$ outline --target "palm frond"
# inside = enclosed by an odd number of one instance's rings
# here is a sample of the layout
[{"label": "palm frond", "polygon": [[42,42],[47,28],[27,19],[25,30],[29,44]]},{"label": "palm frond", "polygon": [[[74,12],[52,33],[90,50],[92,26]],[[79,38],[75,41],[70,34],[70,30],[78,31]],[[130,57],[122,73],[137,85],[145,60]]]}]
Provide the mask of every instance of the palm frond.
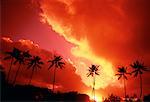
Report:
[{"label": "palm frond", "polygon": [[48,60],[47,62],[52,62],[52,60]]},{"label": "palm frond", "polygon": [[139,74],[143,74],[144,73],[140,70],[139,69]]},{"label": "palm frond", "polygon": [[89,72],[88,76],[92,76],[93,77],[95,75],[99,75],[98,71],[98,67],[100,66],[96,65],[91,65],[93,66],[89,67],[88,72],[89,70],[88,74]]},{"label": "palm frond", "polygon": [[132,75],[132,72],[128,72],[130,73],[125,73],[131,75]]},{"label": "palm frond", "polygon": [[52,61],[50,67],[49,65],[48,71],[54,64],[54,62]]},{"label": "palm frond", "polygon": [[137,60],[135,61],[134,61],[131,67],[134,69],[137,69],[131,72],[134,73],[135,73],[134,76],[135,77],[139,76],[137,75],[139,74],[143,74],[143,71],[148,71],[146,65],[145,67],[144,63]]},{"label": "palm frond", "polygon": [[58,62],[59,69],[60,67],[61,69],[65,66],[62,66],[66,64],[63,62]]},{"label": "palm frond", "polygon": [[87,74],[87,77],[91,76],[89,75],[91,74]]},{"label": "palm frond", "polygon": [[99,73],[95,72],[96,75],[99,75]]},{"label": "palm frond", "polygon": [[122,76],[127,80],[127,76],[125,75]]},{"label": "palm frond", "polygon": [[38,56],[33,56],[28,63],[28,68],[27,66],[28,69],[32,67],[32,69],[35,69],[40,68],[41,69],[43,67],[39,66],[45,64],[42,62],[40,57]]},{"label": "palm frond", "polygon": [[39,62],[37,63],[39,64],[45,64],[41,61]]},{"label": "palm frond", "polygon": [[119,81],[122,76],[121,74],[118,78]]},{"label": "palm frond", "polygon": [[48,69],[48,71],[51,67],[55,66],[55,68],[60,68],[61,69],[65,66],[62,66],[66,64],[60,60],[62,60],[62,58],[63,57],[59,56],[54,55],[54,58],[51,60],[49,60],[47,61],[51,63]]},{"label": "palm frond", "polygon": [[19,60],[15,60],[13,64],[16,65],[17,62],[19,62]]},{"label": "palm frond", "polygon": [[132,64],[129,65],[133,68],[135,66]]},{"label": "palm frond", "polygon": [[115,74],[115,76],[121,75],[123,74]]},{"label": "palm frond", "polygon": [[41,69],[41,66],[37,64],[37,67]]},{"label": "palm frond", "polygon": [[8,56],[3,59],[3,60],[7,60],[13,58],[10,56]]},{"label": "palm frond", "polygon": [[149,69],[145,66],[140,70],[146,71],[150,71],[150,70],[147,70]]},{"label": "palm frond", "polygon": [[131,74],[137,72],[139,70],[135,70],[131,72]]},{"label": "palm frond", "polygon": [[58,68],[58,64],[56,62],[55,67]]},{"label": "palm frond", "polygon": [[130,75],[132,74],[127,72],[127,67],[121,66],[119,66],[118,69],[118,73],[114,75],[119,76],[118,79],[119,80],[123,75],[123,78],[127,80],[127,76],[125,75],[130,74]]},{"label": "palm frond", "polygon": [[8,55],[12,55],[12,52],[3,52]]},{"label": "palm frond", "polygon": [[137,77],[138,73],[138,71],[136,71],[134,75],[134,77]]}]

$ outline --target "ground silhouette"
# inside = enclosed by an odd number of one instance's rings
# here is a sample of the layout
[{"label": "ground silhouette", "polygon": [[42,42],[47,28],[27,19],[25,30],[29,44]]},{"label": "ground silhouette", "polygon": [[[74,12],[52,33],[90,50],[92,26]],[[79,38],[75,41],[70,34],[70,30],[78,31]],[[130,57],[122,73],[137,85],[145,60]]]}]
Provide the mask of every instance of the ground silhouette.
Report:
[{"label": "ground silhouette", "polygon": [[0,70],[1,84],[1,101],[61,101],[65,102],[63,101],[80,102],[89,102],[90,100],[88,95],[79,93],[75,91],[68,92],[62,93],[61,92],[53,93],[53,91],[49,89],[45,88],[37,87],[30,85],[15,85],[15,86],[12,84],[8,84],[5,79],[5,73],[1,65],[0,68],[1,66]]}]

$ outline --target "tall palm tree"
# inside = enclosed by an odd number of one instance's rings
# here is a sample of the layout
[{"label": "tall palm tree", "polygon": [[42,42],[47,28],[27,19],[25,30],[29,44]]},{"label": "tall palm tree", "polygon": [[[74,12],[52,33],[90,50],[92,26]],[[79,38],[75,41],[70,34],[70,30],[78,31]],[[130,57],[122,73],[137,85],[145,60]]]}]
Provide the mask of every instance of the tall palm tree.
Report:
[{"label": "tall palm tree", "polygon": [[127,76],[126,75],[131,73],[127,73],[127,67],[121,66],[119,66],[118,69],[118,73],[116,75],[118,76],[118,80],[122,78],[123,78],[124,84],[124,94],[126,98],[126,85],[125,80],[127,80]]},{"label": "tall palm tree", "polygon": [[14,64],[18,63],[19,65],[17,70],[15,76],[13,83],[14,84],[15,84],[18,74],[22,64],[25,64],[25,61],[31,57],[31,54],[30,56],[29,51],[21,51],[20,55],[17,57],[15,62],[14,63]]},{"label": "tall palm tree", "polygon": [[31,83],[34,71],[38,69],[36,68],[40,68],[41,70],[41,66],[39,66],[45,64],[42,62],[40,57],[38,56],[34,56],[30,59],[29,60],[31,61],[29,61],[27,69],[32,68],[32,72],[29,80],[29,86]]},{"label": "tall palm tree", "polygon": [[64,67],[65,63],[62,61],[60,60],[64,59],[60,56],[55,56],[55,54],[53,59],[48,61],[49,64],[50,62],[50,65],[48,69],[48,70],[54,66],[54,71],[53,84],[53,93],[54,91],[55,87],[54,89],[55,82],[56,72],[57,67],[58,68],[62,69]]},{"label": "tall palm tree", "polygon": [[93,78],[93,83],[92,94],[95,102],[95,79],[96,75],[99,75],[98,70],[99,70],[98,67],[100,66],[96,65],[91,65],[93,66],[89,67],[87,75],[87,77],[92,76]]},{"label": "tall palm tree", "polygon": [[4,60],[8,60],[11,59],[10,67],[8,72],[7,79],[6,79],[8,82],[11,70],[14,60],[15,58],[16,60],[19,56],[21,52],[20,50],[14,47],[12,51],[8,52],[5,52],[5,54],[9,55],[5,57]]},{"label": "tall palm tree", "polygon": [[137,77],[139,74],[140,82],[140,98],[142,98],[142,75],[144,71],[149,71],[147,66],[144,65],[144,63],[137,60],[131,64],[130,65],[133,69],[134,70],[130,73],[134,74],[134,77]]}]

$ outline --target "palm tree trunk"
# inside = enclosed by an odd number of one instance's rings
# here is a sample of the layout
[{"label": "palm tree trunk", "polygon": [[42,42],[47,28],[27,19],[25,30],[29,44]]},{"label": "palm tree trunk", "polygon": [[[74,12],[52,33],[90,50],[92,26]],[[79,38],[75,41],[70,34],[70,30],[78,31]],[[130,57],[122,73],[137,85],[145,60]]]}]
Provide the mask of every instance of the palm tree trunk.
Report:
[{"label": "palm tree trunk", "polygon": [[93,78],[93,90],[94,100],[95,102],[95,75]]},{"label": "palm tree trunk", "polygon": [[31,83],[34,71],[34,67],[32,70],[32,71],[29,81],[28,85],[31,85]]},{"label": "palm tree trunk", "polygon": [[92,99],[93,101],[91,102],[95,102],[95,76],[93,76],[93,81],[92,94]]},{"label": "palm tree trunk", "polygon": [[10,67],[8,73],[7,79],[6,79],[8,83],[9,79],[9,78],[12,66],[13,62],[13,58],[12,57]]},{"label": "palm tree trunk", "polygon": [[140,100],[142,97],[142,75],[140,73]]},{"label": "palm tree trunk", "polygon": [[14,86],[16,81],[16,80],[21,66],[21,65],[20,63],[16,73],[13,83]]},{"label": "palm tree trunk", "polygon": [[53,93],[55,89],[55,80],[56,72],[56,68],[55,66],[54,72],[53,85]]},{"label": "palm tree trunk", "polygon": [[124,89],[125,95],[124,93],[126,99],[126,88],[125,77],[124,79]]}]

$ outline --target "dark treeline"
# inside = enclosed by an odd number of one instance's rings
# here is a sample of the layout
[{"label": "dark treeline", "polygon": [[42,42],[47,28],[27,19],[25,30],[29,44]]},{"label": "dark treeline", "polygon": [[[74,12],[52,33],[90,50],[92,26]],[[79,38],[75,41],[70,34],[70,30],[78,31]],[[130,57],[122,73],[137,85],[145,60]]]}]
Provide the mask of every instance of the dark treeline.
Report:
[{"label": "dark treeline", "polygon": [[[0,67],[0,74],[1,82],[0,80],[1,88],[1,99],[0,99],[2,102],[9,101],[49,101],[56,102],[60,101],[67,102],[65,101],[78,102],[90,102],[90,100],[89,96],[85,94],[81,94],[75,91],[63,93],[60,92],[54,93],[53,90],[52,90],[45,88],[36,87],[31,85],[15,85],[11,84],[6,81],[6,77],[5,74],[4,69],[1,65]],[[121,98],[118,96],[111,94],[102,101],[105,102],[121,102]],[[150,102],[150,94],[145,96],[144,97],[143,101],[146,102]],[[141,102],[139,101],[141,100],[133,101],[134,97],[130,97],[128,96],[129,101],[126,102]]]},{"label": "dark treeline", "polygon": [[142,99],[143,95],[143,85],[142,81],[143,79],[143,75],[145,72],[149,72],[150,71],[148,66],[145,65],[144,62],[142,62],[137,60],[135,61],[129,65],[132,70],[130,73],[127,69],[129,68],[125,66],[119,66],[118,69],[116,76],[118,76],[118,80],[123,79],[124,85],[124,96],[125,100],[129,100],[129,96],[127,95],[126,88],[126,82],[128,79],[127,75],[133,76],[135,78],[139,78],[140,79],[139,83],[140,89],[139,99],[137,99],[141,101],[140,102],[144,99]]},{"label": "dark treeline", "polygon": [[88,102],[90,101],[89,96],[85,94],[81,94],[75,91],[63,93],[59,92],[55,93],[51,90],[50,89],[37,87],[30,85],[15,85],[15,86],[12,84],[8,84],[5,79],[5,74],[2,68],[2,65],[0,69],[1,85],[1,101],[69,101],[73,102],[71,101],[78,102]]},{"label": "dark treeline", "polygon": [[[59,92],[55,92],[55,88],[56,76],[56,69],[61,69],[65,66],[65,62],[61,56],[58,56],[54,55],[54,57],[46,61],[49,63],[49,67],[46,69],[49,70],[52,68],[54,68],[53,86],[52,90],[45,88],[36,87],[32,85],[32,78],[35,70],[40,69],[41,69],[44,63],[41,57],[37,55],[30,55],[29,50],[25,51],[21,51],[20,49],[13,47],[12,51],[6,52],[3,53],[7,56],[5,56],[4,60],[9,60],[10,62],[10,66],[8,70],[7,76],[4,75],[6,74],[4,71],[2,67],[3,66],[0,66],[1,80],[1,95],[2,100],[7,101],[18,101],[22,100],[33,101],[75,101],[80,102],[78,101],[85,102],[89,102],[90,100],[89,96],[85,94],[81,94],[75,91],[71,92],[63,93]],[[130,64],[130,68],[132,68],[132,72],[128,72],[127,67],[123,66],[119,66],[118,69],[116,76],[118,76],[118,80],[123,78],[124,84],[124,99],[122,99],[118,96],[116,96],[112,94],[107,97],[108,98],[103,99],[104,102],[119,102],[123,100],[127,102],[141,102],[143,100],[146,102],[150,102],[150,95],[145,96],[142,100],[143,95],[142,82],[142,77],[143,73],[147,71],[149,72],[150,71],[148,67],[142,62],[141,62],[137,60]],[[127,75],[133,76],[134,77],[138,77],[140,80],[139,84],[140,88],[140,91],[139,98],[136,97],[132,97],[127,95],[126,88]],[[19,71],[22,65],[26,65],[28,70],[29,69],[33,71],[32,72],[29,79],[28,85],[17,85],[17,79]],[[93,80],[92,94],[94,101],[95,99],[95,79],[96,75],[100,75],[99,70],[99,65],[95,65],[91,64],[93,65],[88,69],[87,77],[92,76]],[[15,78],[14,78],[12,83],[10,82],[9,82],[11,71],[13,67],[14,64],[18,64],[18,66],[15,74]],[[136,98],[136,101],[134,99]]]},{"label": "dark treeline", "polygon": [[[29,50],[23,51],[15,47],[13,47],[12,51],[4,51],[5,57],[2,59],[10,61],[10,66],[8,70],[7,78],[6,78],[8,83],[9,81],[9,76],[10,76],[13,65],[19,64],[18,65],[18,67],[15,74],[15,78],[13,80],[12,84],[15,85],[17,81],[18,74],[20,73],[21,67],[22,66],[26,65],[28,70],[29,69],[33,71],[32,72],[30,76],[28,84],[31,85],[32,85],[32,81],[33,75],[36,70],[41,69],[43,64],[44,64],[43,60],[40,56],[36,55],[34,55],[30,54]],[[65,63],[62,60],[64,59],[59,55],[54,55],[54,57],[53,58],[48,60],[47,63],[49,63],[49,67],[47,69],[49,70],[53,68],[54,68],[54,73],[53,77],[54,75],[53,82],[53,92],[54,92],[56,77],[56,69],[60,69],[64,68]]]}]

